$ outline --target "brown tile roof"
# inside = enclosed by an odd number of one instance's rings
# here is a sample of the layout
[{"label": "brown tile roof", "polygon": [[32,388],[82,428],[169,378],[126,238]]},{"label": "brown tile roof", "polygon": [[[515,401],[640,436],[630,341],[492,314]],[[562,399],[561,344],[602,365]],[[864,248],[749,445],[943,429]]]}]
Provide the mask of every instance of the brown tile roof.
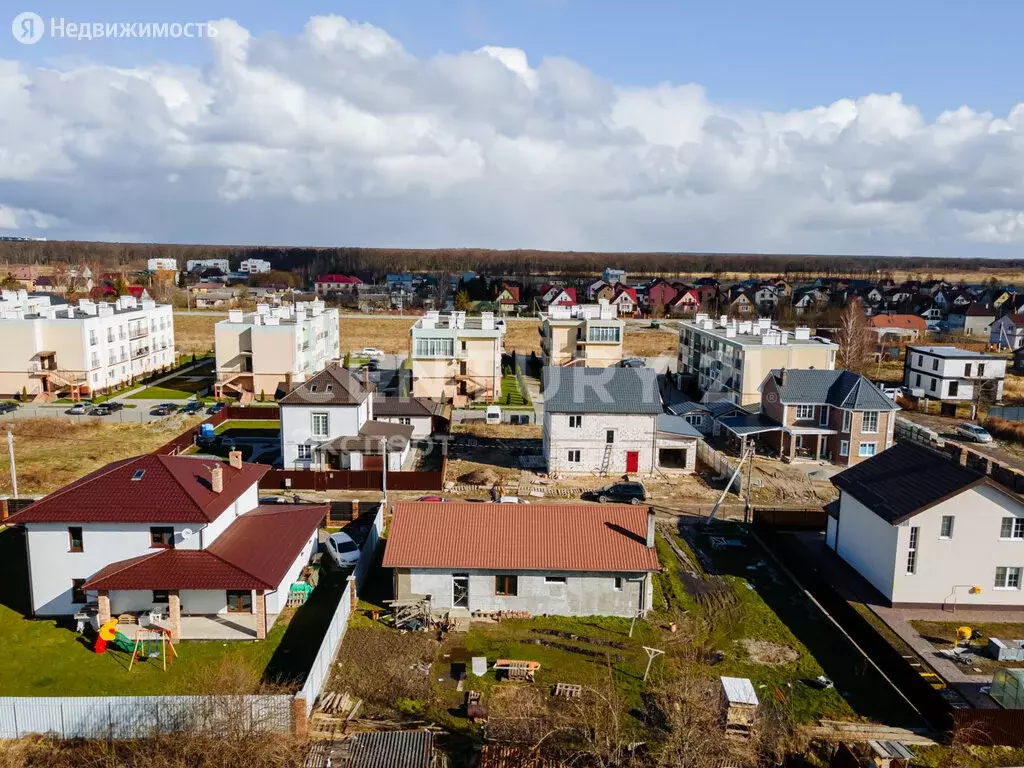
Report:
[{"label": "brown tile roof", "polygon": [[359,405],[371,394],[356,377],[338,363],[332,363],[324,370],[316,374],[299,386],[295,388],[279,401],[281,405]]},{"label": "brown tile roof", "polygon": [[410,441],[414,430],[414,426],[378,421],[369,421],[364,423],[357,435],[351,436],[341,436],[320,445],[318,449],[329,451],[354,452],[368,454],[380,453],[380,438],[386,439],[389,452],[403,451]]},{"label": "brown tile roof", "polygon": [[868,320],[869,324],[875,328],[904,328],[913,330],[926,331],[927,327],[925,319],[917,315],[903,314],[884,314],[872,316]]},{"label": "brown tile roof", "polygon": [[[153,522],[208,523],[217,518],[234,500],[266,474],[270,467],[258,464],[244,464],[237,470],[226,463],[203,459],[153,454],[146,454],[109,464],[52,493],[10,518],[10,524],[41,522]],[[215,494],[210,485],[211,470],[217,464],[223,469],[223,491]]]},{"label": "brown tile roof", "polygon": [[383,560],[386,567],[621,572],[655,571],[659,566],[655,550],[645,547],[648,509],[642,506],[614,505],[551,504],[511,505],[458,502],[435,503],[397,502]]},{"label": "brown tile roof", "polygon": [[85,584],[84,589],[128,590],[167,589],[274,589],[279,585],[301,550],[327,513],[327,505],[269,505],[259,507],[239,517],[205,550],[168,549],[112,563],[94,574]]},{"label": "brown tile roof", "polygon": [[375,416],[432,416],[441,414],[443,407],[439,402],[425,397],[386,397],[378,395],[374,399],[373,407]]}]

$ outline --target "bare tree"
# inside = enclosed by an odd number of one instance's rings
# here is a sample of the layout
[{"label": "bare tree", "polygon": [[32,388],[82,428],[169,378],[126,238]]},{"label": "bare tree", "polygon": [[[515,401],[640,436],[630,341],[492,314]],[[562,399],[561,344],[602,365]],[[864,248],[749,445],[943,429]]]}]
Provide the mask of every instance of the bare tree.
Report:
[{"label": "bare tree", "polygon": [[837,361],[838,367],[858,374],[864,369],[869,348],[868,330],[863,308],[858,299],[850,298],[839,319],[839,328],[836,337],[836,342],[838,346]]}]

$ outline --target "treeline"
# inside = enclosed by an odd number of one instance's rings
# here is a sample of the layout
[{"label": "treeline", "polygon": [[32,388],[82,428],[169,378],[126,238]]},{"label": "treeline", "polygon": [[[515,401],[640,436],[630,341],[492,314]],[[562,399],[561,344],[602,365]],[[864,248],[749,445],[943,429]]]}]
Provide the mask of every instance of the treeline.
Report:
[{"label": "treeline", "polygon": [[[68,241],[35,241],[27,242],[0,242],[0,270],[4,264],[96,263],[112,270],[142,269],[149,258],[175,258],[183,268],[186,259],[229,258],[234,265],[246,258],[268,259],[275,268],[300,273],[305,281],[327,272],[355,273],[365,280],[379,279],[388,272],[446,272],[472,271],[509,277],[533,275],[590,276],[610,265],[627,270],[630,279],[642,276],[732,273],[769,273],[793,277],[808,276],[876,277],[898,269],[939,276],[946,272],[980,270],[978,259],[954,258],[735,253],[654,253],[468,249],[408,249],[345,247],[282,247],[112,243]],[[1024,259],[985,260],[984,268],[1007,270],[1024,270]]]}]

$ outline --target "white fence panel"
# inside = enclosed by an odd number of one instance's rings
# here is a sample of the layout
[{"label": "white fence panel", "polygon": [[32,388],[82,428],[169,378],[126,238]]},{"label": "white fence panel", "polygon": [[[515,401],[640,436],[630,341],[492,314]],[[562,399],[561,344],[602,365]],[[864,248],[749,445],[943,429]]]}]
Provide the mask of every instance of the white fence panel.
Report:
[{"label": "white fence panel", "polygon": [[314,704],[329,676],[334,657],[346,631],[351,609],[352,591],[352,582],[347,585],[322,641],[305,682],[298,696],[304,697],[307,715],[311,712]]}]

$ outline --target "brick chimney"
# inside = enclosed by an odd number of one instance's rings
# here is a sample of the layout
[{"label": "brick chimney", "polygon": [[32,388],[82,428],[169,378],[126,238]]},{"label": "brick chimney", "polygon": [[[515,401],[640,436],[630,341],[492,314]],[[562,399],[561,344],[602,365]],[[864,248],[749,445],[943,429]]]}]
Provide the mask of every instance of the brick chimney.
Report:
[{"label": "brick chimney", "polygon": [[648,508],[647,520],[646,547],[653,549],[655,546],[655,513],[653,508]]},{"label": "brick chimney", "polygon": [[369,368],[365,366],[362,370],[363,376],[363,387],[369,391],[370,385]]},{"label": "brick chimney", "polygon": [[780,381],[781,385],[784,386],[787,384],[787,370],[784,366],[781,370]]},{"label": "brick chimney", "polygon": [[359,519],[359,500],[354,498],[351,502],[351,518],[353,521]]},{"label": "brick chimney", "polygon": [[211,469],[211,488],[214,493],[220,494],[223,490],[223,468],[218,464]]},{"label": "brick chimney", "polygon": [[237,450],[233,450],[228,453],[229,464],[232,468],[241,469],[242,465],[242,452]]}]

